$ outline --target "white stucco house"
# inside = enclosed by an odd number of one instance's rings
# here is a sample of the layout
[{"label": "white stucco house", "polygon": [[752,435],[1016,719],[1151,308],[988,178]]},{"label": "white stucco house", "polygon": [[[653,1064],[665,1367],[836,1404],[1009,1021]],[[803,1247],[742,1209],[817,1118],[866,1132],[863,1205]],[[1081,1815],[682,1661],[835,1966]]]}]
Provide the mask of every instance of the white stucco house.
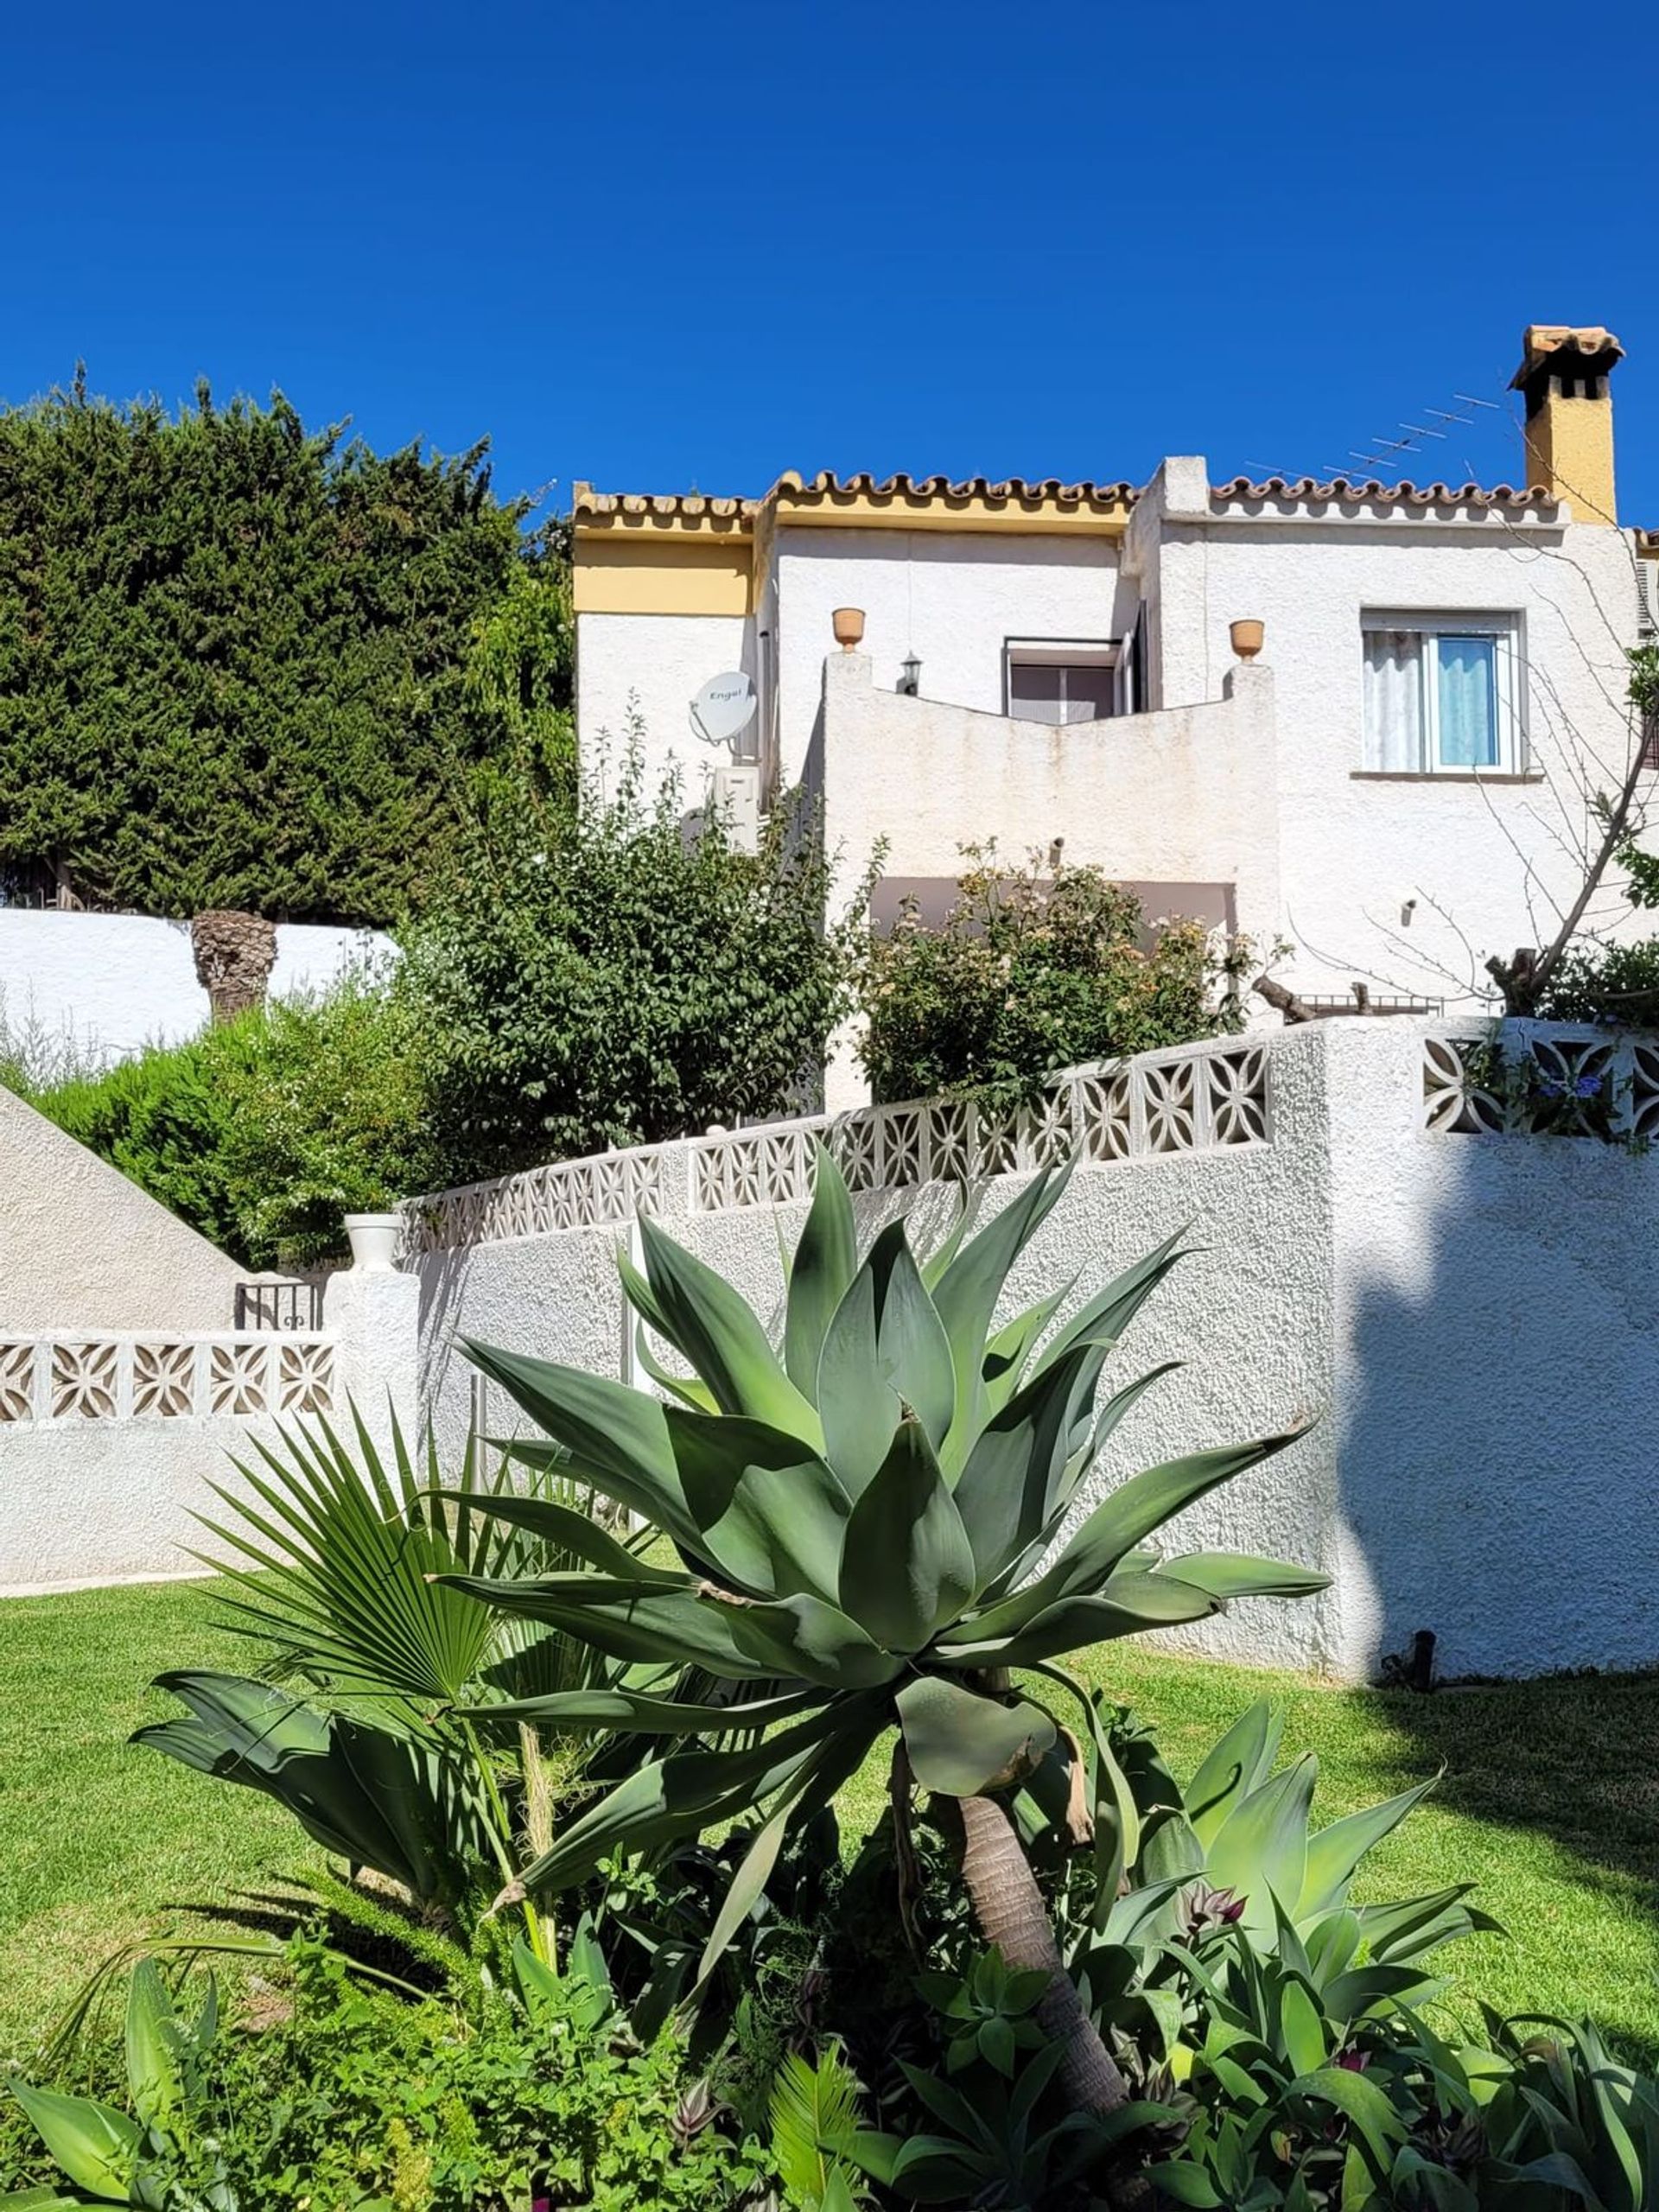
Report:
[{"label": "white stucco house", "polygon": [[[574,510],[578,736],[588,759],[637,719],[653,766],[677,757],[695,803],[715,774],[740,809],[804,783],[851,879],[880,838],[888,852],[877,908],[913,893],[929,912],[948,899],[962,844],[995,838],[1005,852],[1063,850],[1141,888],[1150,914],[1187,912],[1287,948],[1276,971],[1304,999],[1347,998],[1355,982],[1430,1010],[1469,1010],[1484,996],[1485,957],[1548,941],[1603,792],[1631,760],[1625,650],[1651,634],[1659,607],[1659,537],[1618,521],[1610,380],[1623,349],[1605,329],[1531,326],[1515,384],[1523,414],[1516,488],[1305,480],[1213,483],[1201,457],[1170,457],[1147,484],[783,475],[761,499],[604,494],[578,485]],[[757,711],[731,755],[699,740],[688,705],[710,679],[736,671],[752,680]],[[855,1103],[849,1068],[831,1085],[831,1103]],[[1599,912],[1616,918],[1624,903],[1611,884]]]}]

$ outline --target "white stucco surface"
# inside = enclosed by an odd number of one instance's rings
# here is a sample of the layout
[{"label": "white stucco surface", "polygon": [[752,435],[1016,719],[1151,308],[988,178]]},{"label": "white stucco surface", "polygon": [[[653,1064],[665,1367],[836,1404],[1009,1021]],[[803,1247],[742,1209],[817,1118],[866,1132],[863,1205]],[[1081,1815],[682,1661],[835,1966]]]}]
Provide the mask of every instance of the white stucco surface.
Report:
[{"label": "white stucco surface", "polygon": [[[458,1467],[468,1433],[474,1375],[457,1340],[463,1336],[513,1351],[556,1357],[602,1373],[621,1374],[626,1340],[615,1254],[623,1230],[598,1228],[427,1255],[419,1263],[422,1403],[447,1469]],[[524,1425],[503,1392],[489,1384],[486,1404],[486,1433],[515,1435]]]},{"label": "white stucco surface", "polygon": [[[722,660],[778,678],[762,718],[782,781],[807,778],[855,866],[877,836],[931,853],[995,838],[1007,851],[1063,835],[1067,851],[1144,880],[1166,872],[1194,844],[1236,863],[1239,905],[1265,941],[1287,941],[1280,976],[1305,994],[1347,995],[1351,982],[1463,1010],[1491,1000],[1485,958],[1548,942],[1570,900],[1601,794],[1618,786],[1630,756],[1625,650],[1638,639],[1633,533],[1573,520],[1569,505],[1223,495],[1201,456],[1169,459],[1137,500],[1125,539],[786,524],[760,545],[753,617],[584,616],[579,729],[584,750],[620,713],[630,683],[665,705],[646,719],[683,730],[683,700],[699,676]],[[1362,687],[1363,617],[1413,613],[1514,619],[1525,747],[1513,773],[1375,776],[1364,768]],[[1146,714],[1061,730],[1002,720],[1004,650],[1010,639],[1122,640],[1139,618],[1146,645]],[[862,608],[873,692],[888,705],[879,743],[827,760],[821,701],[836,607]],[[1240,618],[1265,623],[1265,651],[1252,675],[1273,671],[1272,719],[1244,772],[1217,759],[1215,714],[1237,664],[1228,632]],[[1614,935],[1640,931],[1613,875],[1589,917]],[[902,658],[912,650],[921,661],[919,701],[894,697]],[[1124,853],[1125,826],[1156,862],[1133,868]],[[1264,925],[1255,887],[1269,882],[1274,903]]]},{"label": "white stucco surface", "polygon": [[[0,1431],[0,1599],[205,1573],[194,1551],[217,1549],[192,1516],[216,1510],[211,1484],[242,1489],[232,1458],[251,1459],[250,1422],[210,1418],[195,1421],[60,1424],[29,1433]],[[272,1424],[261,1423],[258,1430],[276,1442]]]},{"label": "white stucco surface", "polygon": [[[227,1313],[202,1332],[162,1302],[122,1332],[81,1325],[35,1353],[32,1409],[22,1402],[16,1356],[29,1350],[0,1327],[0,1597],[169,1577],[201,1571],[195,1552],[224,1557],[227,1549],[203,1532],[196,1516],[219,1513],[212,1485],[242,1488],[233,1462],[257,1464],[255,1443],[279,1444],[279,1427],[306,1420],[318,1389],[337,1432],[350,1440],[353,1404],[381,1450],[389,1447],[393,1412],[410,1440],[418,1436],[416,1333],[418,1286],[408,1274],[341,1272],[328,1281],[324,1332],[303,1337],[229,1335]],[[166,1388],[141,1397],[134,1365],[145,1349],[169,1362]],[[57,1359],[101,1385],[59,1398]],[[219,1358],[253,1363],[228,1383],[212,1363]],[[263,1410],[234,1414],[214,1410],[227,1394]]]},{"label": "white stucco surface", "polygon": [[[907,652],[921,659],[920,691],[925,699],[1000,716],[1005,709],[1003,658],[1008,639],[1109,642],[1124,634],[1134,619],[1135,593],[1120,577],[1118,545],[1111,538],[985,536],[947,531],[868,531],[791,526],[778,531],[775,542],[780,762],[785,782],[799,778],[819,707],[823,658],[834,650],[832,611],[847,604],[865,610],[864,644],[876,689],[893,693]],[[984,829],[970,835],[1001,834],[988,811]]]},{"label": "white stucco surface", "polygon": [[[1618,785],[1629,757],[1624,648],[1636,641],[1637,590],[1629,536],[1601,526],[1517,524],[1499,516],[1436,528],[1404,517],[1367,519],[1209,509],[1202,518],[1168,518],[1161,539],[1160,697],[1166,705],[1213,698],[1234,661],[1227,630],[1235,617],[1261,618],[1277,688],[1277,806],[1283,930],[1293,948],[1282,971],[1308,992],[1344,991],[1353,976],[1465,1007],[1488,991],[1484,957],[1549,940],[1577,885],[1576,855],[1590,843],[1594,796]],[[1525,780],[1436,775],[1375,779],[1362,773],[1361,616],[1387,609],[1518,617],[1525,692]],[[1601,896],[1592,919],[1637,928],[1614,880]]]},{"label": "white stucco surface", "polygon": [[1421,1129],[1416,1025],[1348,1021],[1329,1025],[1332,1199],[1336,1228],[1334,1302],[1344,1604],[1342,1673],[1365,1673],[1376,1650],[1401,1650],[1419,1627],[1434,1630],[1445,1672],[1521,1675],[1552,1669],[1651,1667],[1659,1658],[1659,1521],[1652,1509],[1656,1432],[1659,1432],[1659,1159],[1588,1139],[1426,1135]]},{"label": "white stucco surface", "polygon": [[[207,997],[196,978],[188,925],[137,915],[65,912],[0,906],[0,998],[8,1023],[16,1028],[32,1022],[50,1039],[71,1035],[86,1052],[108,1061],[129,1056],[150,1042],[175,1042],[200,1030],[208,1018]],[[346,970],[387,951],[391,941],[381,933],[310,925],[279,925],[270,992],[282,997],[326,988]]]},{"label": "white stucco surface", "polygon": [[[1659,1400],[1659,1162],[1590,1139],[1439,1134],[1425,1126],[1424,1054],[1432,1024],[1344,1020],[1269,1038],[1269,1141],[1084,1165],[1019,1268],[1010,1305],[1071,1283],[1065,1312],[1166,1236],[1185,1226],[1193,1249],[1141,1314],[1107,1374],[1109,1385],[1169,1358],[1183,1363],[1122,1424],[1089,1497],[1141,1465],[1319,1417],[1289,1449],[1190,1510],[1171,1530],[1182,1547],[1236,1548],[1318,1566],[1333,1587],[1311,1603],[1244,1602],[1184,1640],[1222,1656],[1364,1680],[1422,1627],[1435,1630],[1445,1674],[1511,1674],[1659,1662],[1659,1526],[1647,1505]],[[451,1452],[467,1433],[467,1376],[453,1343],[464,1332],[611,1374],[627,1373],[613,1255],[626,1224],[486,1242],[422,1260],[423,1382]],[[683,1165],[664,1175],[657,1215],[777,1325],[783,1292],[779,1243],[798,1231],[800,1203],[690,1210]],[[950,1217],[953,1192],[936,1184],[857,1200],[862,1233],[907,1208],[925,1245]],[[984,1212],[1007,1203],[1021,1181],[1008,1175],[980,1185],[971,1203]]]},{"label": "white stucco surface", "polygon": [[245,1271],[127,1179],[10,1092],[0,1087],[0,1327],[34,1332],[67,1328],[117,1330],[157,1326],[189,1330],[225,1329],[232,1324],[235,1286]]},{"label": "white stucco surface", "polygon": [[1235,886],[1238,926],[1259,937],[1270,936],[1279,905],[1274,684],[1267,670],[1235,668],[1215,702],[1056,728],[897,694],[874,683],[868,655],[834,653],[823,662],[823,782],[827,843],[840,853],[843,879],[861,871],[879,837],[888,846],[883,871],[890,877],[953,879],[961,868],[960,848],[973,815],[995,823],[1000,848],[1014,863],[1062,838],[1067,864],[1097,864],[1119,880]]},{"label": "white stucco surface", "polygon": [[690,725],[689,705],[708,679],[733,670],[753,669],[752,624],[741,617],[581,613],[577,616],[576,703],[584,767],[598,775],[607,754],[613,768],[628,736],[631,710],[639,715],[643,757],[652,782],[660,779],[672,761],[679,770],[688,807],[701,804],[709,771],[730,756],[700,741]]}]

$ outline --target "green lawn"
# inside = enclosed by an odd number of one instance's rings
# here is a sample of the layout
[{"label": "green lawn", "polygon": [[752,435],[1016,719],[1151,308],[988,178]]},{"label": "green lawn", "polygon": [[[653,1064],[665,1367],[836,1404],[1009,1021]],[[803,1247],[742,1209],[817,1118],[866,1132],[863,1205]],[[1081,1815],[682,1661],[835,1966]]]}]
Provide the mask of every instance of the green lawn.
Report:
[{"label": "green lawn", "polygon": [[[1592,2012],[1635,2056],[1659,2058],[1659,1678],[1568,1680],[1434,1695],[1337,1692],[1289,1675],[1259,1675],[1116,1644],[1094,1654],[1094,1675],[1152,1724],[1176,1771],[1185,1773],[1244,1704],[1268,1689],[1287,1707],[1286,1749],[1317,1751],[1323,1771],[1316,1807],[1330,1818],[1445,1770],[1434,1795],[1369,1863],[1371,1890],[1395,1894],[1476,1878],[1481,1901],[1512,1933],[1464,1946],[1462,1988],[1508,2011]],[[175,1908],[295,1870],[315,1854],[273,1806],[125,1745],[130,1729],[167,1707],[144,1688],[165,1667],[245,1663],[233,1640],[214,1636],[202,1586],[172,1585],[0,1603],[0,2058],[50,2021],[83,1974],[118,1944],[181,1916]],[[849,1821],[874,1818],[881,1788],[872,1772],[849,1791]]]}]

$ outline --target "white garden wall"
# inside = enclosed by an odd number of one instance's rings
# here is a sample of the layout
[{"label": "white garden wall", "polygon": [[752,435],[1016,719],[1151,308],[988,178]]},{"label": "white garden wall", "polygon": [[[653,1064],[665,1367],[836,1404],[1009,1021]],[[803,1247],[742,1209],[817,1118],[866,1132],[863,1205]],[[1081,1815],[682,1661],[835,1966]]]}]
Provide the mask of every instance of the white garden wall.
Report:
[{"label": "white garden wall", "polygon": [[[1005,1204],[1029,1165],[1081,1148],[1084,1161],[1012,1287],[1021,1303],[1065,1281],[1072,1306],[1174,1229],[1186,1225],[1195,1249],[1143,1314],[1115,1369],[1120,1381],[1168,1357],[1185,1363],[1122,1426],[1101,1482],[1191,1447],[1269,1431],[1309,1411],[1320,1423],[1287,1452],[1182,1516],[1181,1541],[1280,1554],[1331,1572],[1333,1589],[1310,1605],[1244,1604],[1187,1640],[1229,1657],[1363,1678],[1423,1626],[1437,1631],[1443,1669],[1455,1674],[1659,1662],[1659,1524],[1648,1509],[1647,1445],[1659,1407],[1659,1162],[1593,1138],[1469,1133],[1484,1109],[1465,1105],[1449,1033],[1410,1022],[1341,1021],[1223,1047],[1196,1047],[1063,1080],[1045,1115],[1016,1134],[974,1127],[960,1108],[880,1109],[820,1126],[849,1168],[865,1229],[909,1205],[925,1233],[943,1227],[955,1201],[942,1176],[973,1173],[978,1209]],[[447,1456],[461,1449],[472,1411],[471,1373],[455,1348],[458,1332],[616,1374],[630,1372],[613,1253],[641,1206],[733,1278],[776,1321],[782,1295],[778,1242],[798,1230],[809,1184],[810,1125],[789,1125],[545,1169],[411,1208],[422,1302],[423,1389]],[[1605,1039],[1551,1031],[1539,1046],[1618,1090],[1642,1128],[1659,1124],[1659,1052],[1613,1066]],[[512,1409],[492,1390],[486,1420],[511,1433]]]},{"label": "white garden wall", "polygon": [[[31,1022],[52,1039],[72,1035],[85,1052],[107,1061],[130,1056],[149,1042],[175,1042],[201,1030],[209,1017],[207,995],[196,977],[188,924],[137,915],[61,912],[0,906],[0,999],[8,1024],[16,1029]],[[350,969],[387,951],[391,941],[381,933],[321,925],[279,924],[270,991],[276,997],[325,989]]]},{"label": "white garden wall", "polygon": [[175,1329],[200,1331],[228,1327],[233,1319],[235,1287],[245,1271],[133,1183],[11,1093],[0,1087],[0,1330],[124,1330],[163,1322]]},{"label": "white garden wall", "polygon": [[0,1597],[200,1573],[197,1552],[227,1558],[228,1548],[206,1535],[197,1516],[221,1515],[213,1484],[241,1489],[234,1462],[257,1465],[257,1444],[276,1445],[279,1427],[326,1416],[348,1430],[354,1407],[385,1450],[394,1413],[407,1435],[416,1433],[416,1286],[409,1275],[351,1271],[329,1280],[321,1330],[289,1333],[190,1330],[157,1308],[147,1325],[124,1330],[0,1328]]}]

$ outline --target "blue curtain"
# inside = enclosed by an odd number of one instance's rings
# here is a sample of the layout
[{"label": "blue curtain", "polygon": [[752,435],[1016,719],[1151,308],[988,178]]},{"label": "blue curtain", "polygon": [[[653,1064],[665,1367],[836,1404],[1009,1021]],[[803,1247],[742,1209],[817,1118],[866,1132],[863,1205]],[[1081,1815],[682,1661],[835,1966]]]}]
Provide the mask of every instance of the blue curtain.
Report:
[{"label": "blue curtain", "polygon": [[1438,639],[1440,745],[1442,766],[1494,767],[1499,765],[1496,691],[1496,644],[1491,638],[1441,636]]}]

